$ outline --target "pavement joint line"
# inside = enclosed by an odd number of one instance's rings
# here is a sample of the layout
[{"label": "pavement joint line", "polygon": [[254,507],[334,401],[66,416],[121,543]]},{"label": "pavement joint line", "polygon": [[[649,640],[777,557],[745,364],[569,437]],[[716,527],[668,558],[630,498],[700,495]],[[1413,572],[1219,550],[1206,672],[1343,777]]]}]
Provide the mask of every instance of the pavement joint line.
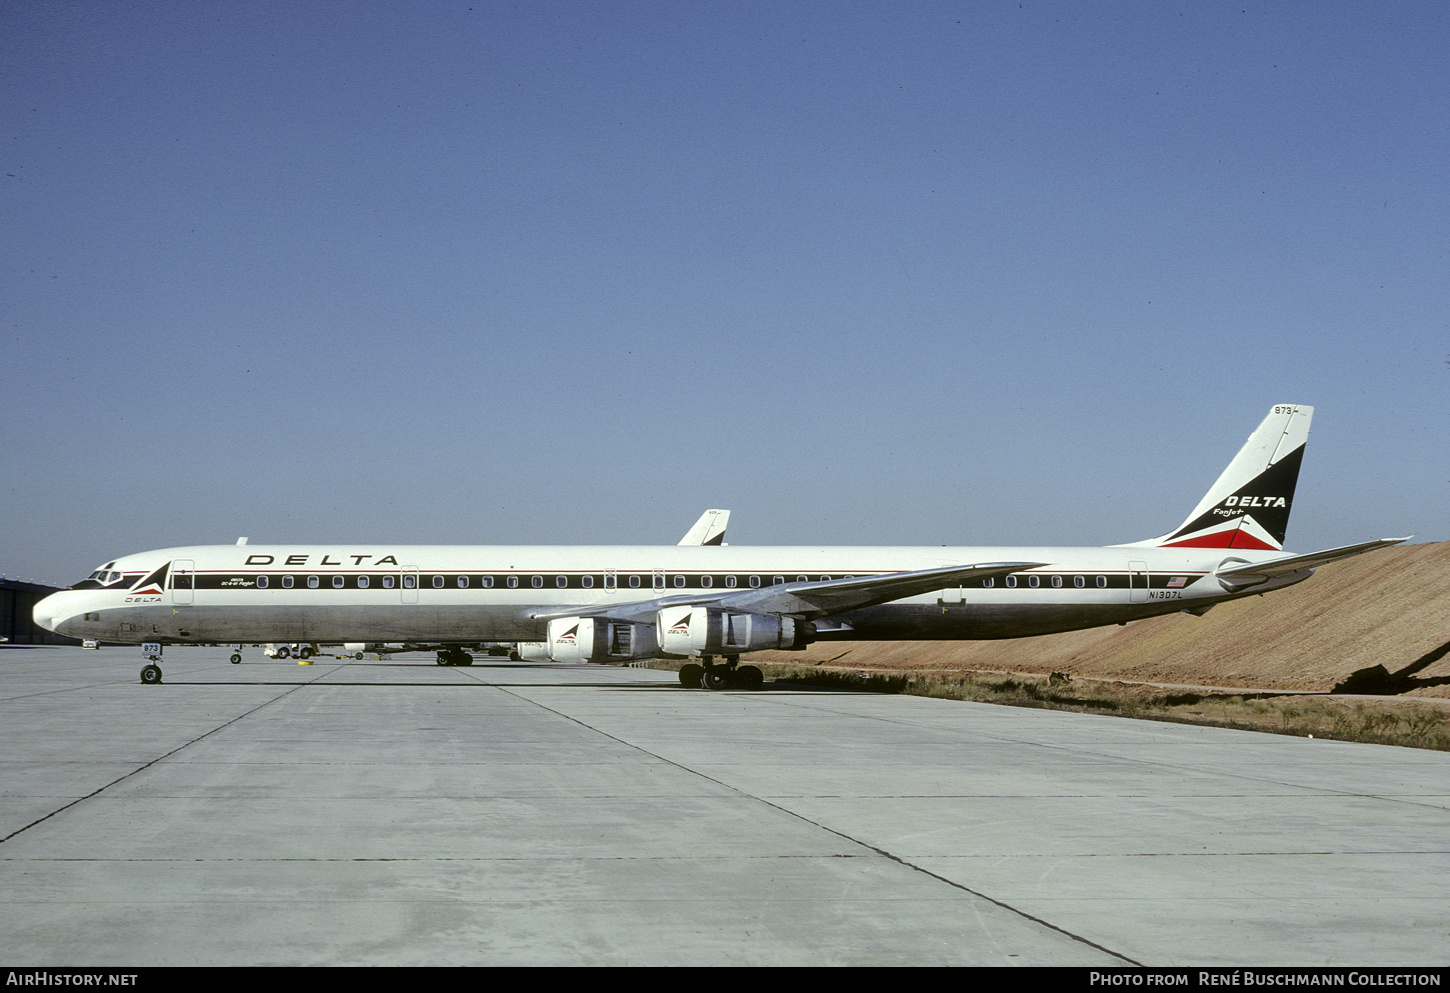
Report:
[{"label": "pavement joint line", "polygon": [[913,863],[904,858],[816,821],[788,808],[658,754],[523,695],[504,689],[509,694],[599,735],[705,780],[849,842],[912,871],[919,873],[969,895],[985,901],[1026,920],[1134,966],[1143,967],[1143,963],[1064,928]]},{"label": "pavement joint line", "polygon": [[199,863],[214,864],[237,863],[243,864],[340,863],[426,863],[439,862],[478,863],[482,864],[512,862],[525,863],[548,862],[568,863],[643,862],[678,862],[803,861],[872,858],[875,853],[821,855],[817,854],[735,855],[710,856],[688,855],[605,856],[550,855],[524,856],[414,856],[328,857],[166,858],[32,857],[0,857],[0,863],[87,864],[195,864]]},{"label": "pavement joint line", "polygon": [[146,762],[89,793],[61,806],[37,819],[0,838],[1,844],[77,805],[92,798],[164,760],[272,704],[320,679],[326,673],[320,673],[312,680],[297,684],[290,689],[249,709],[201,734]]},{"label": "pavement joint line", "polygon": [[[294,862],[421,862],[644,861],[648,862],[728,860],[836,859],[863,858],[866,854],[854,855],[777,854],[773,855],[687,856],[656,855],[634,856],[586,856],[564,855],[516,856],[384,856],[337,858],[307,857],[205,858],[138,858],[0,856],[0,863],[143,863],[241,862],[248,863]],[[1391,857],[1450,854],[1446,849],[1368,851],[1347,849],[1340,851],[1320,850],[1303,852],[1287,851],[1109,852],[1030,854],[983,853],[979,854],[934,856],[964,861],[1009,858],[1020,861],[1073,859],[1181,859],[1237,857],[1297,858],[1312,857]],[[898,858],[854,838],[838,835],[866,848],[872,853]],[[787,814],[827,831],[834,830],[786,810]],[[767,801],[744,794],[748,798],[774,806]]]}]

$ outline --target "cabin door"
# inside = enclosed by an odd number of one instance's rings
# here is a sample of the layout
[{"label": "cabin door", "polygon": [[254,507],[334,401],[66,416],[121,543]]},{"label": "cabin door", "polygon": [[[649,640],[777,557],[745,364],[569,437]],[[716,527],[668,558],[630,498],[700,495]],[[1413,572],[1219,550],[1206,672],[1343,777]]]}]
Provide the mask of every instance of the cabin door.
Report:
[{"label": "cabin door", "polygon": [[195,577],[195,569],[194,560],[188,559],[179,559],[173,561],[171,570],[172,584],[172,602],[176,605],[192,605],[194,601]]},{"label": "cabin door", "polygon": [[1149,574],[1146,562],[1140,561],[1130,561],[1128,565],[1130,582],[1130,603],[1146,602],[1148,598],[1149,582]]}]

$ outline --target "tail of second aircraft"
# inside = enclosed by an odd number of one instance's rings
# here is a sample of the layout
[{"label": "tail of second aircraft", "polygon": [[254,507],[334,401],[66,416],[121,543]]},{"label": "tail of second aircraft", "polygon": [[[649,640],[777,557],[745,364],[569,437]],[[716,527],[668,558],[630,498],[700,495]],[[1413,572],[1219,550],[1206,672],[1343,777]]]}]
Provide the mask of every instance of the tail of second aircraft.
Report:
[{"label": "tail of second aircraft", "polygon": [[1282,550],[1313,408],[1305,405],[1277,404],[1183,523],[1168,535],[1135,544],[1140,546]]}]

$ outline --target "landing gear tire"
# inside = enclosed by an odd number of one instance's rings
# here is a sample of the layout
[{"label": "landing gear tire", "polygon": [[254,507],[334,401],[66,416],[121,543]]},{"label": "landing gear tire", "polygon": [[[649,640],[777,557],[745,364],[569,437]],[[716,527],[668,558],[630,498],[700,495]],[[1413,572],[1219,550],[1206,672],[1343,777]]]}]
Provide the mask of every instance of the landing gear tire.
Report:
[{"label": "landing gear tire", "polygon": [[141,669],[140,674],[140,681],[144,684],[160,684],[162,681],[162,672],[159,666],[152,664],[148,664]]},{"label": "landing gear tire", "polygon": [[241,657],[240,653],[233,653],[229,658],[230,663],[235,665],[241,663]]},{"label": "landing gear tire", "polygon": [[688,663],[681,666],[678,676],[681,685],[688,688],[701,688],[701,681],[705,671],[703,667],[694,663]]},{"label": "landing gear tire", "polygon": [[734,683],[733,675],[728,668],[721,666],[714,666],[704,671],[701,683],[702,688],[713,690],[720,690],[731,688]]},{"label": "landing gear tire", "polygon": [[757,667],[749,665],[738,667],[735,673],[735,678],[738,686],[744,690],[756,691],[761,689],[763,685],[763,672]]}]

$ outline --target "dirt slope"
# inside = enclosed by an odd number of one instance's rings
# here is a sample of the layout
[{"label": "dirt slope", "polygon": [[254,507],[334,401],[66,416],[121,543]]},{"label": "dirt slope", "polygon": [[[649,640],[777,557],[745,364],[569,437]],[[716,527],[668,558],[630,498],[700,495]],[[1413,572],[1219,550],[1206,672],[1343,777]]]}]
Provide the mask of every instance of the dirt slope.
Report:
[{"label": "dirt slope", "polygon": [[1079,676],[1190,685],[1328,691],[1358,671],[1382,665],[1395,680],[1393,689],[1406,695],[1450,697],[1450,542],[1394,547],[1323,567],[1308,581],[1279,592],[1218,605],[1202,618],[1178,613],[1117,626],[1033,638],[978,642],[823,642],[803,652],[756,653],[751,660],[797,664],[824,663],[853,667],[949,670],[989,670],[1040,673],[1060,671]]}]

